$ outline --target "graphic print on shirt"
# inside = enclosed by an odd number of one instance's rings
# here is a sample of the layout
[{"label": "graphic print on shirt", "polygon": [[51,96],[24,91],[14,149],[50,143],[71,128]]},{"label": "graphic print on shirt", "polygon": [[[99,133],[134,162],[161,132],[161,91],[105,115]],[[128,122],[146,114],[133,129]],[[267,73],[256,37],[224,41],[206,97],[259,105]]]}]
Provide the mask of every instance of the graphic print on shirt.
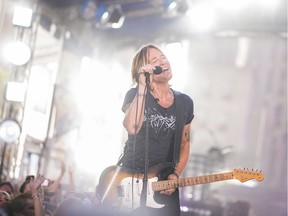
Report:
[{"label": "graphic print on shirt", "polygon": [[[175,131],[175,127],[176,117],[172,115],[163,116],[156,108],[154,108],[148,110],[148,115],[150,120],[149,122],[149,126],[154,129],[155,133],[156,134],[167,135],[168,135],[174,132],[172,131]],[[145,115],[144,120],[145,122],[147,117],[147,113],[145,110]]]}]

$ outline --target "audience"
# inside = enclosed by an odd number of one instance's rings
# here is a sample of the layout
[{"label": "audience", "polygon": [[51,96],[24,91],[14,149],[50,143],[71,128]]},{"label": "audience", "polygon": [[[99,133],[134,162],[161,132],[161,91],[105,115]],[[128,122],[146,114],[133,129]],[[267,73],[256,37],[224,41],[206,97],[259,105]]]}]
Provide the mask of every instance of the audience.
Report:
[{"label": "audience", "polygon": [[4,182],[0,183],[0,216],[111,216],[102,211],[99,211],[99,200],[97,199],[96,192],[89,193],[85,191],[76,191],[74,183],[74,170],[71,166],[68,170],[68,185],[65,189],[61,187],[61,182],[66,171],[65,163],[61,161],[61,171],[57,179],[53,181],[49,180],[49,184],[42,184],[48,180],[42,175],[38,175],[36,178],[32,175],[27,176],[20,186],[18,191],[16,192],[13,186],[10,182]]},{"label": "audience", "polygon": [[11,197],[13,197],[14,192],[14,188],[12,184],[10,183],[12,182],[6,181],[5,182],[1,182],[0,185],[0,191],[4,191],[8,193],[10,196]]},{"label": "audience", "polygon": [[[5,203],[11,201],[12,197],[13,199],[14,193],[14,188],[10,181],[5,181],[0,183],[0,207]],[[0,215],[1,216],[1,213]]]},{"label": "audience", "polygon": [[91,206],[87,206],[87,204],[81,200],[82,199],[75,196],[71,196],[63,200],[58,206],[55,211],[53,216],[88,216],[93,215],[93,212]]},{"label": "audience", "polygon": [[32,179],[28,182],[26,178],[27,183],[25,189],[30,192],[24,192],[19,194],[16,196],[11,200],[2,204],[1,211],[0,211],[2,215],[13,216],[45,216],[44,208],[42,203],[43,197],[43,193],[41,185],[44,182],[45,178],[43,175],[38,175],[36,179]]},{"label": "audience", "polygon": [[1,191],[0,189],[0,207],[5,203],[11,200],[12,199],[10,195],[5,191]]},{"label": "audience", "polygon": [[59,202],[61,202],[62,198],[62,193],[61,182],[63,178],[66,171],[66,166],[64,162],[64,161],[61,160],[61,168],[59,176],[54,180],[51,180],[51,179],[46,183],[48,184],[43,185],[44,196],[44,200],[43,203],[45,207],[45,212],[48,216],[52,215],[56,208]]}]

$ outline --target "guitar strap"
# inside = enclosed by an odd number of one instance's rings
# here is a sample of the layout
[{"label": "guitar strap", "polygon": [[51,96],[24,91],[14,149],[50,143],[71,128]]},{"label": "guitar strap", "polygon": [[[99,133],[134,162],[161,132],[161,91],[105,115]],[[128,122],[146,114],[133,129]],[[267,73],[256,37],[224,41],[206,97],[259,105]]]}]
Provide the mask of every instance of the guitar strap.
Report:
[{"label": "guitar strap", "polygon": [[173,160],[174,168],[176,167],[179,161],[179,157],[181,144],[182,138],[182,133],[185,122],[184,105],[184,101],[180,92],[173,90],[175,98],[176,114],[175,133],[174,147],[173,156]]}]

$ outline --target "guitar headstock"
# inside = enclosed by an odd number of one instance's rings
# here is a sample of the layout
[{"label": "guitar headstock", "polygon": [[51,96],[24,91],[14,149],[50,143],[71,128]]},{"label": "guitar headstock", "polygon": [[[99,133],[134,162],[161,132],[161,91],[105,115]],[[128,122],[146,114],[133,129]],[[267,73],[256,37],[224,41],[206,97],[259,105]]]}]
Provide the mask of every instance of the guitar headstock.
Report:
[{"label": "guitar headstock", "polygon": [[257,171],[259,170],[254,171],[252,168],[252,170],[246,169],[234,169],[233,172],[234,177],[241,182],[244,182],[250,180],[255,179],[259,181],[260,181],[264,180],[264,176],[262,172],[263,171]]}]

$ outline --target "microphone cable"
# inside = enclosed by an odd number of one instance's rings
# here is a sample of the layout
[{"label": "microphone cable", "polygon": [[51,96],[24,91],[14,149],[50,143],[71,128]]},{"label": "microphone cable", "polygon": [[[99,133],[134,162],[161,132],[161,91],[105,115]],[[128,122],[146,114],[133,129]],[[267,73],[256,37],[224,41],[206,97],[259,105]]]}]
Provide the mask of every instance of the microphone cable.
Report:
[{"label": "microphone cable", "polygon": [[[138,98],[139,90],[139,84],[136,89],[136,108],[135,117],[135,121],[134,126],[135,124],[135,130],[133,142],[132,159],[132,185],[131,183],[132,189],[131,188],[132,195],[131,193],[132,201],[132,212],[134,209],[134,184],[135,172],[133,171],[137,171],[135,169],[135,153],[136,149],[137,131],[136,133],[138,123],[137,122],[139,107],[139,96]],[[141,111],[144,107],[143,113],[144,111],[143,115],[145,116],[145,101],[147,90],[147,85],[145,85],[143,98],[142,109],[140,109]],[[143,118],[144,120],[144,117]]]}]

